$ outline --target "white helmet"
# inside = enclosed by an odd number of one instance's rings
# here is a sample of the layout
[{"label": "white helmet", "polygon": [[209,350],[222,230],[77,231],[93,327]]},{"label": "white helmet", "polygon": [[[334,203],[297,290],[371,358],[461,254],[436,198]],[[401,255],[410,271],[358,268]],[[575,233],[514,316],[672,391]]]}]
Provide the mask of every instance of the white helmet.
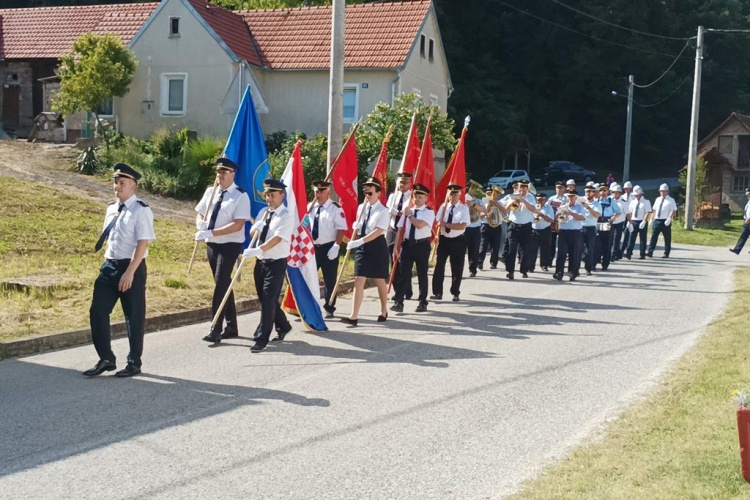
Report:
[{"label": "white helmet", "polygon": [[633,194],[638,195],[642,195],[643,193],[643,192],[642,188],[638,185],[636,185],[633,189]]},{"label": "white helmet", "polygon": [[569,179],[566,183],[566,185],[571,185],[575,186],[576,184],[574,180],[573,179]]},{"label": "white helmet", "polygon": [[614,186],[620,186],[616,183],[618,182],[612,182],[610,185],[610,191],[614,190]]},{"label": "white helmet", "polygon": [[611,186],[610,191],[614,192],[618,192],[622,193],[622,187],[619,185],[615,183],[614,182]]},{"label": "white helmet", "polygon": [[623,188],[631,188],[632,190],[633,186],[632,183],[629,181],[628,181],[623,184]]},{"label": "white helmet", "polygon": [[662,183],[659,188],[660,191],[669,191],[669,187],[666,183]]}]

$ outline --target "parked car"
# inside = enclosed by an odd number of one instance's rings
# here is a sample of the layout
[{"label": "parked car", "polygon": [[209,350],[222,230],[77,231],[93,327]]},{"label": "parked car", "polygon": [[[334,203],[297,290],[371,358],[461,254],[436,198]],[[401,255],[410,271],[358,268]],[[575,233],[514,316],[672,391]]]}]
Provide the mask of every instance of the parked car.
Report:
[{"label": "parked car", "polygon": [[558,181],[566,182],[569,178],[579,182],[587,182],[596,180],[596,173],[569,161],[551,161],[548,167],[542,170],[539,176],[535,178],[535,183],[541,186],[549,186]]},{"label": "parked car", "polygon": [[531,181],[531,180],[528,174],[525,170],[503,170],[498,172],[488,180],[488,184],[492,185],[496,185],[504,189],[506,189],[511,186],[514,182],[524,180]]}]

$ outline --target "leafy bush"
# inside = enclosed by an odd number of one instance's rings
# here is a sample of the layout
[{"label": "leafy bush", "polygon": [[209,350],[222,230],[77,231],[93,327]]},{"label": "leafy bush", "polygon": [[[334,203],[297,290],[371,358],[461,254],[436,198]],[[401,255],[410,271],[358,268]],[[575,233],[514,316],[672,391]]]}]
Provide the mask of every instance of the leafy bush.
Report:
[{"label": "leafy bush", "polygon": [[82,150],[77,159],[75,169],[76,171],[85,175],[92,175],[96,174],[100,167],[100,163],[97,156],[98,148],[95,146],[90,146]]},{"label": "leafy bush", "polygon": [[168,129],[158,129],[152,136],[152,141],[158,154],[169,159],[180,158],[183,154],[183,150],[187,143],[187,129],[178,133]]},{"label": "leafy bush", "polygon": [[213,184],[216,174],[214,167],[217,159],[221,154],[224,144],[223,140],[208,137],[210,138],[201,139],[188,143],[184,158],[182,169],[180,172],[180,182],[183,187],[183,194],[186,198],[195,199],[201,196],[207,186]]}]

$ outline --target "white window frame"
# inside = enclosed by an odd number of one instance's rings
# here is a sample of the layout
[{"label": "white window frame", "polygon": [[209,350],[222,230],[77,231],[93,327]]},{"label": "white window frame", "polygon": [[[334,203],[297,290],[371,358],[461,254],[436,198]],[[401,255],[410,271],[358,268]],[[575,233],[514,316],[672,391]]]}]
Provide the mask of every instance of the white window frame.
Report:
[{"label": "white window frame", "polygon": [[[168,33],[170,38],[176,37],[180,37],[181,35],[181,18],[178,16],[171,16],[169,18]],[[177,20],[178,28],[177,32],[173,32],[172,29],[173,24],[173,20]]]},{"label": "white window frame", "polygon": [[115,112],[115,108],[114,97],[112,97],[109,99],[112,103],[112,113],[110,114],[99,114],[97,109],[97,116],[100,118],[110,119],[114,117]]},{"label": "white window frame", "polygon": [[[162,73],[160,76],[160,114],[163,116],[185,116],[186,112],[188,87],[188,73]],[[173,80],[183,80],[183,99],[182,110],[178,111],[169,110],[169,82]]]},{"label": "white window frame", "polygon": [[[343,87],[344,92],[354,90],[355,94],[354,116],[350,118],[350,117],[343,116],[343,123],[348,124],[353,124],[357,122],[359,114],[359,109],[360,85],[355,83],[347,84],[346,82]],[[343,95],[342,97],[342,103],[343,101]]]}]

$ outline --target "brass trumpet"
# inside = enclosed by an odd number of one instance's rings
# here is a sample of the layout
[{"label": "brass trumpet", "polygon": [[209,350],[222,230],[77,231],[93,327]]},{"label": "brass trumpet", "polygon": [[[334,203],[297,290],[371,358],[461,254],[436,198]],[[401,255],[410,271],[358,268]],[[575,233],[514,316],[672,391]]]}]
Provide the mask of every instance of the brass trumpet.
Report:
[{"label": "brass trumpet", "polygon": [[556,218],[559,222],[566,222],[568,218],[568,205],[564,205],[560,206],[557,213]]},{"label": "brass trumpet", "polygon": [[[495,228],[499,226],[502,222],[503,217],[501,211],[494,204],[487,202],[487,213],[486,217],[487,223],[490,227]],[[492,195],[489,199],[494,202],[503,194],[504,194],[504,190],[498,186],[492,186]]]},{"label": "brass trumpet", "polygon": [[[540,213],[535,213],[533,220],[533,221],[538,223],[539,222],[541,221],[541,215]],[[537,212],[543,207],[539,204],[536,204],[536,206]]]}]

